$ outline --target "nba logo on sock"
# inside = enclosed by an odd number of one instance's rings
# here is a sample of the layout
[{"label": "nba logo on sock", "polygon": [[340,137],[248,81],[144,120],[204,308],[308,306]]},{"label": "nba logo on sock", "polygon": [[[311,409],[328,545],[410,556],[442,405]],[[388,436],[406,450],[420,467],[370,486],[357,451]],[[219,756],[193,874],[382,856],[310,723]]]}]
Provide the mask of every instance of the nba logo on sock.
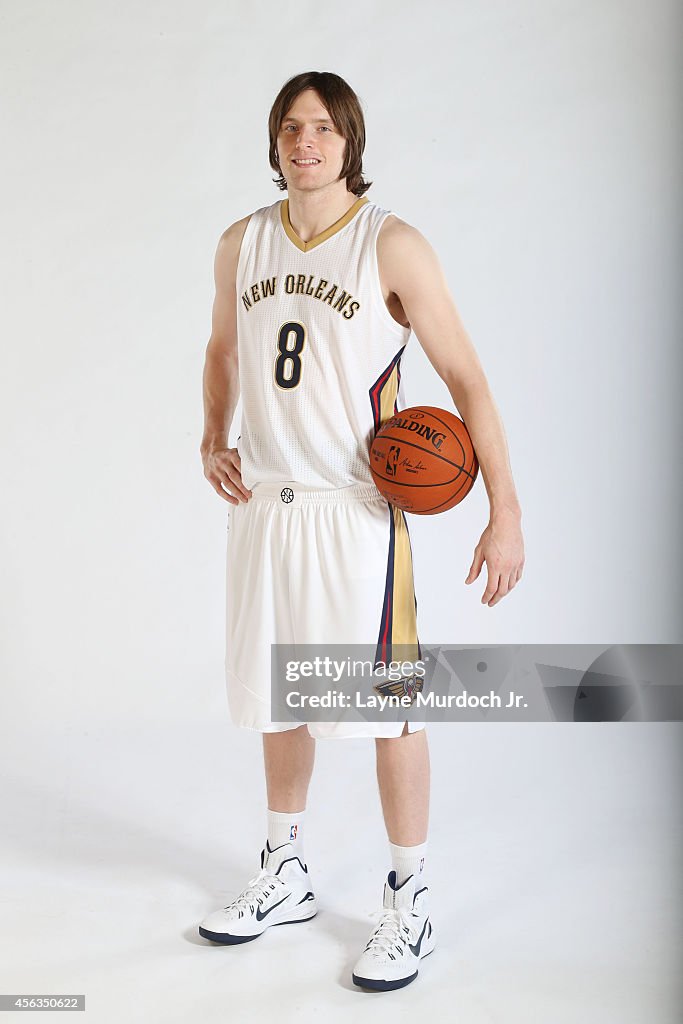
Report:
[{"label": "nba logo on sock", "polygon": [[299,825],[295,824],[290,826],[290,835],[289,837],[290,841],[295,840],[296,838],[298,826]]},{"label": "nba logo on sock", "polygon": [[419,869],[420,874],[423,870],[424,864],[424,860],[425,858],[424,857],[420,859],[419,868]]}]

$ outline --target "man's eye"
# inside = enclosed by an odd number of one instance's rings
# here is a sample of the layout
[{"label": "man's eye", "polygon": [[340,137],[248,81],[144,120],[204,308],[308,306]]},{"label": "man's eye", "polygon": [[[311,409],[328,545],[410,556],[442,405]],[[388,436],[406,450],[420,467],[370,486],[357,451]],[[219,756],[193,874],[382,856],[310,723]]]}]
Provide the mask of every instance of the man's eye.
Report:
[{"label": "man's eye", "polygon": [[[290,124],[284,127],[284,131],[288,131],[291,129],[296,130],[296,125]],[[319,129],[329,133],[332,129],[328,126],[322,125]]]}]

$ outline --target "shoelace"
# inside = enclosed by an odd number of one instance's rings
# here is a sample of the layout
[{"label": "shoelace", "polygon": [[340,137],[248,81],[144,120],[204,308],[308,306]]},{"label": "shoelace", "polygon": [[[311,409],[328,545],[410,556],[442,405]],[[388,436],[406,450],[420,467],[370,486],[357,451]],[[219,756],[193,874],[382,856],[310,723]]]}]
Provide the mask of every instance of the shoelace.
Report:
[{"label": "shoelace", "polygon": [[278,876],[268,873],[265,869],[261,869],[258,875],[254,877],[240,895],[231,903],[227,905],[224,909],[229,910],[235,909],[245,911],[253,904],[254,898],[260,904],[268,889],[275,885],[282,883]]},{"label": "shoelace", "polygon": [[398,909],[385,909],[373,912],[370,916],[374,919],[378,920],[378,924],[366,948],[373,952],[389,953],[392,949],[397,948],[401,953],[410,937],[410,930],[413,914],[406,908],[402,907]]}]

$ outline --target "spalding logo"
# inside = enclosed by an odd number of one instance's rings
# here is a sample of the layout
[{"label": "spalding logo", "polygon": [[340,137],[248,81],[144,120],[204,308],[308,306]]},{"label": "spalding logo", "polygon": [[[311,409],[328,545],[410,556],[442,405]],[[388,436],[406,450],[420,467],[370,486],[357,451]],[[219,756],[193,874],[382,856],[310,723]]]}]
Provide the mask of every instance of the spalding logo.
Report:
[{"label": "spalding logo", "polygon": [[440,450],[446,437],[444,433],[440,432],[424,423],[420,423],[417,419],[408,419],[399,417],[395,417],[388,421],[387,426],[394,426],[400,429],[415,433],[419,436],[424,437],[431,442],[435,449]]}]

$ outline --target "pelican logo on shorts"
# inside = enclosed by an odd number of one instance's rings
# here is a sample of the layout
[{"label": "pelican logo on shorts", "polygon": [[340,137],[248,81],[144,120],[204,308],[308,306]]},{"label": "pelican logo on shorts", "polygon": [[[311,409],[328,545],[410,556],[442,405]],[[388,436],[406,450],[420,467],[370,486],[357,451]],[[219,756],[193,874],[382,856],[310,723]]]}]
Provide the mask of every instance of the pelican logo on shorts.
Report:
[{"label": "pelican logo on shorts", "polygon": [[281,492],[281,500],[287,504],[292,502],[294,498],[294,493],[292,489],[288,487],[284,487]]},{"label": "pelican logo on shorts", "polygon": [[374,685],[373,688],[377,693],[383,696],[390,696],[396,698],[410,697],[410,704],[415,704],[417,693],[423,691],[424,683],[424,679],[415,675],[401,679],[383,682]]}]

